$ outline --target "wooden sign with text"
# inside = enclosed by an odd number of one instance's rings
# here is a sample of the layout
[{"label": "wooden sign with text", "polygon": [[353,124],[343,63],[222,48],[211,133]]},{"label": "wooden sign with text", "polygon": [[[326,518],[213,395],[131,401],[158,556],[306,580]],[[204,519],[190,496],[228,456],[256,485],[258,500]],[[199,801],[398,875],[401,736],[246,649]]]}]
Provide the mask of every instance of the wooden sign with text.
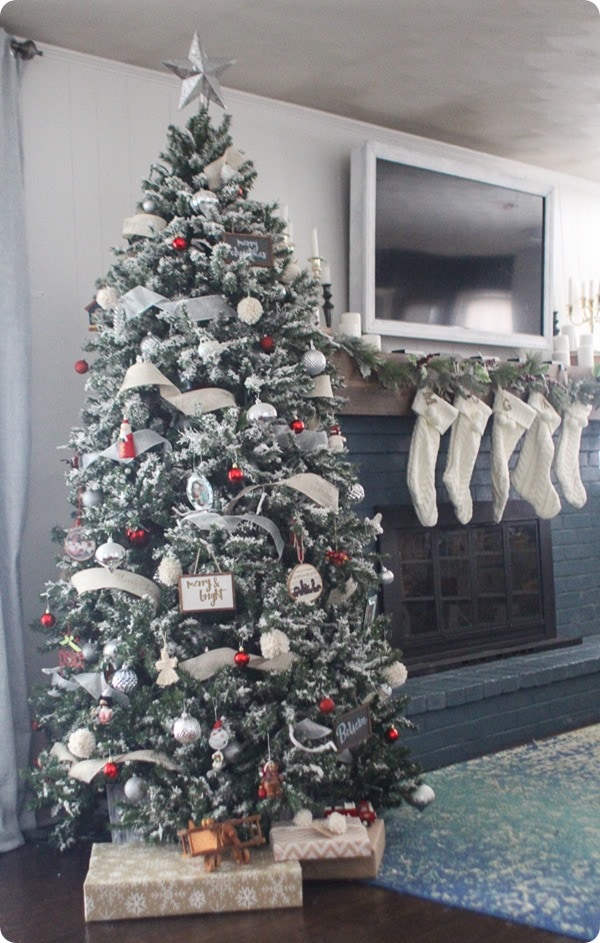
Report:
[{"label": "wooden sign with text", "polygon": [[368,739],[372,734],[370,710],[368,704],[363,704],[358,707],[342,715],[336,719],[333,731],[336,744],[339,751],[357,746]]},{"label": "wooden sign with text", "polygon": [[213,612],[231,610],[235,610],[235,595],[232,573],[214,572],[216,573],[201,573],[193,575],[185,575],[180,578],[179,583],[180,611],[184,613],[201,612]]},{"label": "wooden sign with text", "polygon": [[231,233],[224,232],[222,236],[223,241],[229,246],[228,261],[246,260],[250,265],[258,267],[273,267],[273,253],[272,240],[270,236],[255,234]]}]

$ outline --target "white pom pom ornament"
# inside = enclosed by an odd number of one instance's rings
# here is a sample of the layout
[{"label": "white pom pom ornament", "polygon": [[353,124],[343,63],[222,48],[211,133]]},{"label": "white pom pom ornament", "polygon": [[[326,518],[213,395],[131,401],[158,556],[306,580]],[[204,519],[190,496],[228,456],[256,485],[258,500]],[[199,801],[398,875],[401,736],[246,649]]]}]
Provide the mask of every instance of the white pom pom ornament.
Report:
[{"label": "white pom pom ornament", "polygon": [[264,658],[271,659],[287,653],[290,649],[290,641],[286,634],[280,630],[276,629],[261,634],[260,644],[261,652]]},{"label": "white pom pom ornament", "polygon": [[99,290],[96,296],[96,301],[99,306],[105,310],[114,308],[117,305],[120,295],[114,287],[106,287]]},{"label": "white pom pom ornament", "polygon": [[256,298],[248,296],[240,301],[237,306],[237,313],[241,321],[249,325],[257,323],[263,312],[263,307],[260,301]]},{"label": "white pom pom ornament", "polygon": [[67,744],[69,752],[74,756],[81,759],[87,759],[95,752],[96,746],[96,740],[94,734],[89,730],[85,728],[80,728],[71,733]]},{"label": "white pom pom ornament", "polygon": [[174,586],[178,585],[179,580],[183,573],[182,563],[177,558],[170,556],[165,556],[160,562],[157,573],[157,580],[165,586]]}]

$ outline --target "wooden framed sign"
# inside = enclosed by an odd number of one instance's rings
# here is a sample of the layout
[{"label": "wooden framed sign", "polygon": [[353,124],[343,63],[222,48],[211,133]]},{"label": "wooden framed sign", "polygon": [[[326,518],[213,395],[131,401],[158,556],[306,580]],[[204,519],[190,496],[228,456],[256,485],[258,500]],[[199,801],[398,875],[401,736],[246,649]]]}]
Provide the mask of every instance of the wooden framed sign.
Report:
[{"label": "wooden framed sign", "polygon": [[246,260],[251,265],[257,267],[273,267],[273,254],[272,239],[270,235],[235,233],[224,232],[221,239],[229,246],[228,261]]},{"label": "wooden framed sign", "polygon": [[214,573],[203,573],[182,576],[179,581],[179,589],[180,609],[181,613],[226,611],[235,609],[235,595],[233,579],[233,574],[228,572],[216,572]]},{"label": "wooden framed sign", "polygon": [[370,710],[369,705],[365,703],[337,718],[333,730],[336,745],[339,751],[357,746],[368,739],[372,734]]}]

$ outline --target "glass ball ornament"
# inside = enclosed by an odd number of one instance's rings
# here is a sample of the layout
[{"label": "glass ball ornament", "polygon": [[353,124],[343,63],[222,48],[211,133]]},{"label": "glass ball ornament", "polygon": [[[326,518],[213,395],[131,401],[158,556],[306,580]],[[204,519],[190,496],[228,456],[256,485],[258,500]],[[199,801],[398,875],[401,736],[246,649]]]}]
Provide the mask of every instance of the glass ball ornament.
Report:
[{"label": "glass ball ornament", "polygon": [[259,339],[259,345],[264,352],[269,353],[273,352],[275,348],[275,342],[274,338],[270,335],[265,335]]},{"label": "glass ball ornament", "polygon": [[271,404],[257,400],[247,411],[247,417],[250,422],[263,422],[268,421],[277,417],[277,409]]},{"label": "glass ball ornament", "polygon": [[145,213],[151,214],[155,213],[156,207],[155,201],[148,197],[142,202],[142,208]]},{"label": "glass ball ornament", "polygon": [[88,664],[95,664],[99,659],[99,652],[96,644],[88,641],[89,642],[83,642],[81,646],[81,651],[85,661]]},{"label": "glass ball ornament", "polygon": [[137,804],[142,802],[146,796],[148,787],[144,779],[136,774],[133,774],[125,783],[123,788],[126,799],[133,804]]},{"label": "glass ball ornament", "polygon": [[118,778],[119,773],[119,769],[117,764],[111,761],[109,761],[104,765],[103,770],[104,775],[106,779],[112,782]]},{"label": "glass ball ornament", "polygon": [[294,418],[290,423],[290,427],[292,431],[296,434],[303,432],[305,427],[304,421],[298,418]]},{"label": "glass ball ornament", "polygon": [[384,585],[388,585],[393,582],[395,577],[393,572],[387,568],[383,567],[380,574],[380,582]]},{"label": "glass ball ornament", "polygon": [[103,654],[106,659],[117,668],[121,666],[123,662],[123,658],[119,653],[120,641],[117,639],[111,639],[106,642],[103,647]]},{"label": "glass ball ornament", "polygon": [[127,551],[123,546],[113,541],[108,541],[98,547],[95,553],[95,559],[100,565],[112,572],[123,564],[125,560]]},{"label": "glass ball ornament", "polygon": [[147,528],[141,526],[136,527],[128,527],[125,531],[125,536],[132,547],[143,547],[147,545],[150,539],[150,534]]},{"label": "glass ball ornament", "polygon": [[192,194],[189,200],[189,205],[192,212],[197,214],[201,213],[208,218],[215,216],[218,211],[218,198],[215,193],[209,190],[202,189]]},{"label": "glass ball ornament", "polygon": [[188,241],[184,236],[179,235],[174,237],[171,244],[174,250],[179,252],[183,251],[187,249],[189,244]]},{"label": "glass ball ornament", "polygon": [[97,507],[102,503],[103,498],[103,494],[101,490],[96,488],[86,488],[81,495],[81,502],[84,508],[91,509]]},{"label": "glass ball ornament", "polygon": [[327,363],[325,355],[319,350],[311,348],[302,355],[302,365],[310,377],[314,377],[320,375],[325,370]]},{"label": "glass ball ornament", "polygon": [[187,744],[192,743],[198,740],[201,734],[201,728],[199,722],[185,711],[175,722],[173,726],[173,735],[180,743]]},{"label": "glass ball ornament", "polygon": [[393,725],[389,726],[384,735],[387,742],[391,744],[396,742],[399,738],[400,735],[398,729]]},{"label": "glass ball ornament", "polygon": [[138,679],[136,673],[130,667],[122,667],[115,671],[110,682],[113,689],[124,694],[129,694],[138,686]]},{"label": "glass ball ornament", "polygon": [[47,609],[40,618],[40,625],[44,628],[48,629],[53,628],[56,624],[56,616]]},{"label": "glass ball ornament", "polygon": [[329,714],[334,712],[335,708],[335,703],[331,697],[325,695],[319,702],[319,710],[324,714]]},{"label": "glass ball ornament", "polygon": [[234,658],[234,662],[237,666],[242,668],[247,666],[249,662],[250,657],[246,651],[241,647],[238,652],[235,653]]},{"label": "glass ball ornament", "polygon": [[82,375],[86,374],[89,370],[89,363],[85,359],[81,359],[76,361],[74,365],[75,370],[78,374]]},{"label": "glass ball ornament", "polygon": [[244,478],[244,474],[241,468],[237,465],[233,465],[227,472],[227,476],[230,483],[234,484],[238,484],[242,482]]}]

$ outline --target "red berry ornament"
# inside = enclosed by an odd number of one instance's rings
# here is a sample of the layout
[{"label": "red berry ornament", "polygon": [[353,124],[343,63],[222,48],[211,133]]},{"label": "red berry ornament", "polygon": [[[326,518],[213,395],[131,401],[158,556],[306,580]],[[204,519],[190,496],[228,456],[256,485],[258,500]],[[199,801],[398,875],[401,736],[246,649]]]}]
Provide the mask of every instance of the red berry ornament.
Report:
[{"label": "red berry ornament", "polygon": [[177,251],[184,251],[188,246],[188,242],[186,238],[182,236],[176,236],[172,241],[172,247]]},{"label": "red berry ornament", "polygon": [[290,428],[297,434],[301,433],[304,430],[305,426],[304,422],[300,419],[295,418],[290,424]]},{"label": "red berry ornament", "polygon": [[269,335],[265,335],[260,339],[259,344],[262,350],[267,353],[271,353],[275,347],[275,341],[273,337]]},{"label": "red berry ornament", "polygon": [[81,359],[76,362],[74,366],[75,370],[78,374],[82,375],[88,372],[89,368],[88,362],[84,359]]},{"label": "red berry ornament", "polygon": [[45,611],[40,618],[40,624],[45,628],[53,628],[56,624],[56,619],[54,615],[48,610]]},{"label": "red berry ornament", "polygon": [[341,567],[351,560],[351,556],[346,551],[340,550],[330,550],[326,552],[327,560],[337,567]]},{"label": "red berry ornament", "polygon": [[116,763],[109,761],[104,765],[103,770],[104,775],[109,781],[113,781],[117,779],[119,773],[119,769]]},{"label": "red berry ornament", "polygon": [[245,667],[249,664],[250,657],[247,652],[245,652],[243,648],[239,648],[241,649],[234,655],[234,663],[239,667]]},{"label": "red berry ornament", "polygon": [[229,481],[234,484],[239,483],[243,480],[244,476],[242,469],[238,465],[234,465],[228,470],[227,476]]},{"label": "red berry ornament", "polygon": [[138,527],[126,528],[125,533],[127,539],[130,544],[135,547],[142,547],[146,546],[150,538],[149,532],[145,527]]},{"label": "red berry ornament", "polygon": [[257,795],[259,799],[265,799],[267,796],[266,788],[261,784],[258,788],[257,791]]},{"label": "red berry ornament", "polygon": [[391,725],[385,732],[385,738],[388,743],[393,743],[397,741],[399,737],[399,732],[395,726]]},{"label": "red berry ornament", "polygon": [[319,710],[324,714],[328,714],[332,713],[335,709],[335,703],[331,697],[326,696],[322,698],[319,702]]}]

